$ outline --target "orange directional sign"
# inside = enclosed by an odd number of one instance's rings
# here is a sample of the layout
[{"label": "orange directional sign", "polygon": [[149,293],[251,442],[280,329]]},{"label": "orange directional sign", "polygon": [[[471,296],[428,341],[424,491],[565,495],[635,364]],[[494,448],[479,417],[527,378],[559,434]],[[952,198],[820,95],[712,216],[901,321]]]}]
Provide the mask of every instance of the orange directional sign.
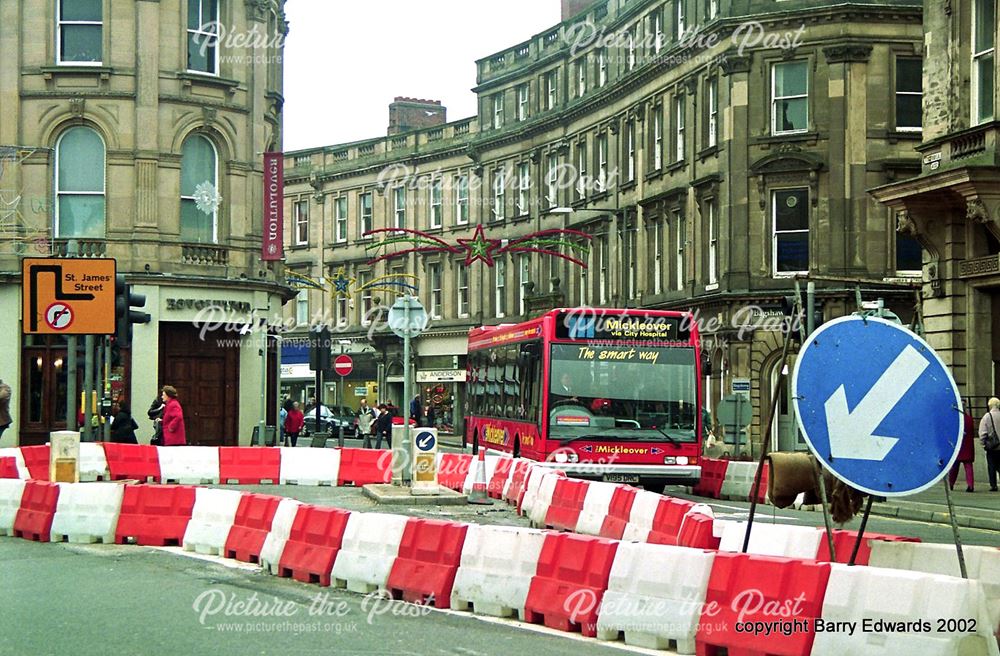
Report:
[{"label": "orange directional sign", "polygon": [[115,291],[116,261],[112,259],[83,259],[29,258],[22,261],[23,334],[109,335],[115,333]]}]

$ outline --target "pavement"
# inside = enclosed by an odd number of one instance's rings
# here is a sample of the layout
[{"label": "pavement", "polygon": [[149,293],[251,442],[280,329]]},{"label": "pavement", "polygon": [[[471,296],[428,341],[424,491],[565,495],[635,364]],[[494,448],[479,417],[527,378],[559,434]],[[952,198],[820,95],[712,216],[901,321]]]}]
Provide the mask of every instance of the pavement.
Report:
[{"label": "pavement", "polygon": [[[1000,492],[991,492],[986,481],[977,481],[974,493],[965,492],[964,479],[950,493],[956,521],[959,526],[1000,531]],[[931,488],[915,495],[899,499],[891,498],[882,503],[873,503],[872,514],[928,522],[950,524],[945,483],[938,483]],[[995,542],[1000,546],[1000,534]]]}]

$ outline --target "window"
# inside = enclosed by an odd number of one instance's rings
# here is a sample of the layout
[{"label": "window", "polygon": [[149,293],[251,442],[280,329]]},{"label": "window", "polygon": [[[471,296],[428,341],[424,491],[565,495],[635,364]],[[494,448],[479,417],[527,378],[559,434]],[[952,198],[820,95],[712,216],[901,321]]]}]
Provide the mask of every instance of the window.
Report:
[{"label": "window", "polygon": [[360,325],[365,326],[370,324],[372,319],[373,299],[372,291],[369,287],[372,280],[372,271],[359,271],[357,282],[361,300],[359,311],[360,313]]},{"label": "window", "polygon": [[778,190],[772,191],[773,245],[774,273],[778,275],[809,272],[809,199],[808,190],[804,188]]},{"label": "window", "polygon": [[596,162],[597,166],[596,189],[598,193],[602,192],[606,190],[607,174],[607,165],[608,167],[607,154],[608,140],[606,131],[597,136],[597,158]]},{"label": "window", "polygon": [[559,167],[559,159],[558,155],[553,153],[548,156],[547,161],[546,186],[546,197],[545,199],[547,208],[553,208],[558,206]]},{"label": "window", "polygon": [[442,181],[439,179],[433,181],[430,188],[430,203],[429,226],[432,229],[442,228],[443,222],[442,193]]},{"label": "window", "polygon": [[502,129],[504,122],[504,101],[503,94],[501,91],[500,93],[494,94],[492,98],[493,112],[493,129]]},{"label": "window", "polygon": [[545,82],[546,96],[546,108],[550,110],[554,109],[557,103],[557,71],[553,70],[546,73],[544,78]]},{"label": "window", "polygon": [[336,311],[337,315],[336,320],[338,326],[344,326],[348,324],[350,320],[349,313],[350,305],[349,298],[342,296],[338,296],[336,300]]},{"label": "window", "polygon": [[577,97],[585,96],[587,83],[587,71],[585,58],[582,57],[575,62],[577,85]]},{"label": "window", "polygon": [[298,326],[304,326],[309,323],[308,290],[302,288],[298,293],[296,299],[296,322]]},{"label": "window", "polygon": [[494,197],[493,200],[494,205],[493,210],[494,220],[501,221],[505,219],[505,188],[506,184],[505,177],[505,169],[502,167],[496,169],[494,173],[493,184]]},{"label": "window", "polygon": [[718,133],[718,79],[714,76],[708,79],[707,86],[707,137],[706,141],[708,147],[713,147],[717,145]]},{"label": "window", "polygon": [[505,261],[502,257],[495,260],[494,264],[495,284],[495,317],[500,318],[504,317],[506,313],[506,265]]},{"label": "window", "polygon": [[334,238],[336,243],[346,243],[348,235],[348,207],[347,196],[336,198],[334,203],[335,219],[335,233]]},{"label": "window", "polygon": [[674,216],[674,222],[676,229],[675,243],[676,245],[676,290],[684,290],[685,270],[686,223],[684,215],[681,211],[675,211]]},{"label": "window", "polygon": [[398,186],[393,189],[394,201],[394,217],[393,228],[406,228],[406,188],[402,186]]},{"label": "window", "polygon": [[217,75],[219,71],[219,35],[218,0],[188,0],[188,60],[187,67],[189,71]]},{"label": "window", "polygon": [[578,297],[577,301],[578,305],[586,305],[588,301],[588,268],[584,267],[578,267],[579,274],[578,285]]},{"label": "window", "polygon": [[896,87],[895,108],[896,131],[921,131],[922,127],[922,60],[914,58],[897,58],[895,83]]},{"label": "window", "polygon": [[519,257],[519,314],[524,316],[527,312],[527,306],[528,284],[530,281],[530,256],[527,254],[521,254]]},{"label": "window", "polygon": [[221,198],[218,193],[218,178],[217,157],[214,145],[209,139],[201,135],[191,135],[184,143],[182,150],[181,173],[181,239],[188,242],[201,243],[214,243],[217,239],[217,212]]},{"label": "window", "polygon": [[972,60],[972,123],[976,125],[994,119],[995,46],[995,32],[997,27],[996,0],[974,0],[972,21],[973,29]]},{"label": "window", "polygon": [[608,63],[606,50],[602,48],[597,51],[598,77],[598,88],[605,86],[608,80]]},{"label": "window", "polygon": [[651,31],[654,36],[653,45],[654,53],[659,53],[662,48],[664,39],[663,26],[663,16],[661,11],[658,8],[652,15],[652,24]]},{"label": "window", "polygon": [[708,20],[714,20],[718,15],[718,0],[708,0],[708,5],[707,14]]},{"label": "window", "polygon": [[518,188],[516,216],[524,216],[529,214],[530,166],[528,162],[521,162],[518,166]]},{"label": "window", "polygon": [[603,305],[607,303],[608,299],[609,254],[608,249],[608,240],[605,236],[598,240],[598,280],[599,302]]},{"label": "window", "polygon": [[626,70],[630,71],[634,69],[636,65],[636,43],[637,39],[636,30],[634,27],[627,32],[626,41]]},{"label": "window", "polygon": [[102,0],[57,0],[57,62],[62,65],[100,65],[102,60],[103,25],[102,18]]},{"label": "window", "polygon": [[674,14],[675,18],[675,26],[674,36],[675,40],[680,41],[684,36],[686,30],[685,17],[685,10],[683,0],[675,0],[675,10]]},{"label": "window", "polygon": [[469,180],[467,175],[460,175],[457,180],[456,187],[456,223],[460,225],[467,224],[469,219]]},{"label": "window", "polygon": [[673,115],[674,123],[674,161],[679,162],[685,160],[685,96],[679,93],[674,100],[674,111]]},{"label": "window", "polygon": [[897,273],[901,275],[909,275],[918,276],[922,273],[923,255],[922,247],[916,239],[910,236],[896,233],[896,239],[895,268]]},{"label": "window", "polygon": [[529,87],[527,83],[517,86],[517,117],[518,121],[524,121],[528,118],[529,102]]},{"label": "window", "polygon": [[469,301],[470,297],[469,288],[469,268],[462,263],[456,263],[457,279],[457,309],[458,317],[464,318],[469,316]]},{"label": "window", "polygon": [[[636,231],[637,229],[635,225],[627,225],[624,232],[625,242],[624,254],[621,260],[624,262],[635,262],[639,259],[636,256]],[[627,290],[626,288],[627,298],[632,299],[636,297],[636,266],[627,266],[626,280]]]},{"label": "window", "polygon": [[662,168],[663,138],[662,116],[663,112],[661,105],[656,105],[653,109],[652,125],[653,133],[653,139],[652,168],[657,171]]},{"label": "window", "polygon": [[625,136],[625,165],[626,167],[625,178],[627,182],[631,182],[635,180],[636,167],[635,154],[635,124],[633,120],[629,120],[626,125]]},{"label": "window", "polygon": [[295,245],[298,246],[308,245],[309,237],[309,200],[295,201],[293,207],[293,214],[295,234]]},{"label": "window", "polygon": [[106,213],[105,184],[105,146],[101,137],[91,128],[79,126],[69,129],[60,136],[56,147],[55,184],[56,191],[55,232],[59,238],[80,237],[104,238],[106,233],[105,220]]},{"label": "window", "polygon": [[662,280],[663,254],[663,244],[662,221],[656,220],[653,224],[653,261],[654,265],[653,286],[654,294],[660,294],[663,290]]},{"label": "window", "polygon": [[360,217],[360,232],[362,237],[373,229],[373,200],[371,191],[359,195]]},{"label": "window", "polygon": [[707,256],[707,283],[714,286],[718,281],[718,233],[716,199],[711,199],[706,204],[705,208],[706,214],[708,251]]},{"label": "window", "polygon": [[585,199],[587,194],[587,147],[585,142],[579,142],[577,146],[577,181],[576,190],[578,199]]},{"label": "window", "polygon": [[783,134],[805,132],[808,127],[808,66],[806,62],[790,62],[792,63],[775,64],[772,68],[772,134]]},{"label": "window", "polygon": [[442,263],[432,263],[428,265],[428,279],[430,288],[429,307],[429,314],[431,319],[442,319]]}]

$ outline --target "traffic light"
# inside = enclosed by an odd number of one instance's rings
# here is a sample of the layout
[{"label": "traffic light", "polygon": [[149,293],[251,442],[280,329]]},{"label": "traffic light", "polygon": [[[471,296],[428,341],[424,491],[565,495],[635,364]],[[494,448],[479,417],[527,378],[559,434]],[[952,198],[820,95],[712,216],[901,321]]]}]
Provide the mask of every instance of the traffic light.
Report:
[{"label": "traffic light", "polygon": [[145,307],[146,297],[142,294],[132,293],[131,288],[125,281],[125,276],[118,274],[116,278],[115,288],[116,296],[115,302],[116,314],[116,333],[114,337],[113,346],[120,353],[120,349],[130,348],[132,339],[132,325],[137,324],[145,324],[151,322],[151,314],[133,309]]},{"label": "traffic light", "polygon": [[310,369],[314,371],[329,371],[332,367],[331,355],[332,343],[332,337],[329,328],[324,325],[320,325],[312,329],[310,333]]},{"label": "traffic light", "polygon": [[[807,300],[806,293],[803,289],[798,299],[794,293],[784,296],[781,301],[781,308],[784,315],[801,322],[804,330],[807,323]],[[814,330],[824,323],[824,318],[822,304],[819,299],[815,299],[812,319],[813,323],[812,326]],[[799,324],[795,324],[796,330]]]}]

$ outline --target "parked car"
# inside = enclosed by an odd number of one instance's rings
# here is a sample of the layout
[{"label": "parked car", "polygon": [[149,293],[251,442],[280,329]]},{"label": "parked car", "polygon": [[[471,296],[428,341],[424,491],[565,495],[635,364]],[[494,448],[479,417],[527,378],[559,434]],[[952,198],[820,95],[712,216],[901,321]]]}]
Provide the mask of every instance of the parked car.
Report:
[{"label": "parked car", "polygon": [[[355,437],[357,430],[357,418],[354,410],[345,406],[332,406],[320,405],[320,427],[319,432],[329,433],[333,436],[337,436],[342,425],[345,437]],[[303,436],[308,436],[316,431],[316,408],[311,408],[304,411],[304,421]]]}]

